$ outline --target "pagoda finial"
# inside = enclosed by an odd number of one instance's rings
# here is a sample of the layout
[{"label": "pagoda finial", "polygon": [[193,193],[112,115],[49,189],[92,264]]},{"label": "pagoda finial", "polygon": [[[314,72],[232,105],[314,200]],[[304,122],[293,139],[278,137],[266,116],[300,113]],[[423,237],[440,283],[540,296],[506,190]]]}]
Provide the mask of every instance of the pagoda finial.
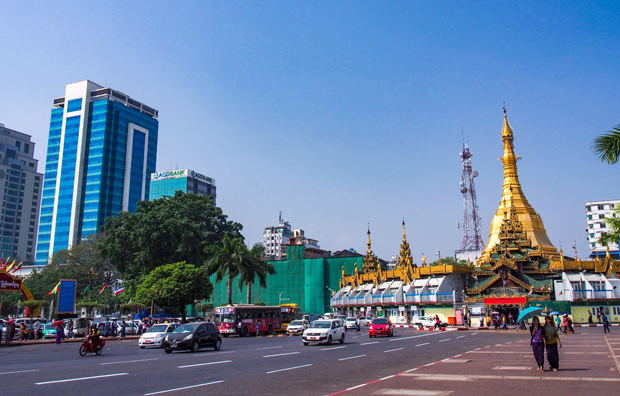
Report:
[{"label": "pagoda finial", "polygon": [[371,247],[371,242],[370,235],[371,233],[369,229],[369,224],[368,222],[368,226],[367,237],[368,235],[367,242],[367,246],[368,248],[367,252],[372,252]]},{"label": "pagoda finial", "polygon": [[402,225],[403,227],[403,238],[406,239],[405,223],[404,218],[403,219]]}]

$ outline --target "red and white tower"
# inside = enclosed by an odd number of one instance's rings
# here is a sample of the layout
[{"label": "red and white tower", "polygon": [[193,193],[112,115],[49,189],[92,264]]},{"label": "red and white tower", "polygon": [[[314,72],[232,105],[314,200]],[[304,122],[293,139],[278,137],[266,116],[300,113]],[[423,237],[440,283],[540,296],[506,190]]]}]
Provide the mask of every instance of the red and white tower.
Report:
[{"label": "red and white tower", "polygon": [[480,220],[475,189],[474,178],[478,177],[478,172],[472,169],[471,159],[472,155],[470,151],[467,143],[463,143],[463,150],[460,154],[462,161],[463,170],[460,185],[460,191],[463,195],[464,217],[462,226],[464,235],[460,249],[456,251],[456,258],[459,259],[474,261],[479,258],[485,247],[484,243],[480,235]]}]

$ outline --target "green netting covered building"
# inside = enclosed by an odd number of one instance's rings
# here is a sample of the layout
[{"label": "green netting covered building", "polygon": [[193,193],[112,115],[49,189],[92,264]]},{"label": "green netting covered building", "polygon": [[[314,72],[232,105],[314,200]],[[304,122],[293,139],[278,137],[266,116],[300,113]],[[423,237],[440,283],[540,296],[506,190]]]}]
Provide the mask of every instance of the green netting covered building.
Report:
[{"label": "green netting covered building", "polygon": [[[341,278],[342,266],[347,274],[353,273],[356,262],[360,269],[364,256],[358,255],[348,257],[304,258],[304,246],[287,246],[286,260],[274,261],[269,262],[275,266],[276,274],[267,277],[267,288],[262,288],[255,283],[252,287],[252,303],[263,302],[269,305],[279,305],[279,297],[281,292],[282,303],[294,303],[300,306],[301,312],[313,314],[322,314],[330,311],[331,289],[337,291],[340,287],[339,282]],[[212,278],[214,285],[214,291],[212,301],[215,307],[227,304],[228,299],[226,280],[218,283]],[[233,303],[246,303],[247,289],[245,285],[240,292],[237,283],[237,279],[233,279]]]}]

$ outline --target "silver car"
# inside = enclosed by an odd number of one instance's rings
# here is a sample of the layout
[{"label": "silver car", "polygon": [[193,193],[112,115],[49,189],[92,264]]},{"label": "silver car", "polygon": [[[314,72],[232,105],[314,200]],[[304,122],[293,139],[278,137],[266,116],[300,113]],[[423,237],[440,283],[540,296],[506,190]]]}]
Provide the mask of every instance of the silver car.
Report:
[{"label": "silver car", "polygon": [[309,327],[309,322],[306,320],[295,320],[291,322],[290,322],[287,328],[287,334],[292,335],[302,335],[305,330]]}]

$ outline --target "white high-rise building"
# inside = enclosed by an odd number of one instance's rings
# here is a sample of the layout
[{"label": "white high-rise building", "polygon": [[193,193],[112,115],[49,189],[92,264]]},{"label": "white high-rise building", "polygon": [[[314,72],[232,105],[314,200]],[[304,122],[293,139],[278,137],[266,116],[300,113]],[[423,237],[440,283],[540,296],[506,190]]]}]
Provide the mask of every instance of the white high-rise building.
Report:
[{"label": "white high-rise building", "polygon": [[[597,256],[601,258],[605,256],[607,247],[598,242],[600,237],[606,234],[610,231],[604,218],[620,217],[620,214],[615,214],[616,210],[620,208],[620,200],[610,200],[606,201],[586,202],[586,212],[588,228],[587,228],[590,252],[590,257],[593,258]],[[619,245],[610,243],[609,246],[610,255],[615,259],[619,258]]]},{"label": "white high-rise building", "polygon": [[294,236],[294,235],[289,222],[283,220],[280,211],[279,222],[278,226],[266,227],[263,234],[263,245],[265,248],[265,252],[267,256],[272,256],[277,260],[282,259],[283,253],[282,244],[289,244],[289,239]]}]

